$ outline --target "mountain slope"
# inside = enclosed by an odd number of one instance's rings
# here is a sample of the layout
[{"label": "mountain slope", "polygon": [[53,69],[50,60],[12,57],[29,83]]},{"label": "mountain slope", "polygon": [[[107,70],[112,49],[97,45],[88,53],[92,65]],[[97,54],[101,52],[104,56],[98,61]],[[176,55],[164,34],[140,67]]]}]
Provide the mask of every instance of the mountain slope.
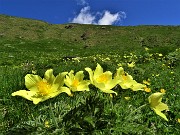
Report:
[{"label": "mountain slope", "polygon": [[12,40],[21,39],[29,40],[50,39],[58,39],[71,42],[84,43],[88,46],[101,45],[109,45],[107,46],[116,45],[129,45],[134,46],[138,45],[147,46],[163,46],[168,45],[179,46],[180,42],[180,26],[123,26],[107,26],[91,25],[71,24],[55,25],[49,24],[45,22],[35,20],[19,18],[10,16],[0,15],[0,36],[1,40],[6,39],[14,39]]}]

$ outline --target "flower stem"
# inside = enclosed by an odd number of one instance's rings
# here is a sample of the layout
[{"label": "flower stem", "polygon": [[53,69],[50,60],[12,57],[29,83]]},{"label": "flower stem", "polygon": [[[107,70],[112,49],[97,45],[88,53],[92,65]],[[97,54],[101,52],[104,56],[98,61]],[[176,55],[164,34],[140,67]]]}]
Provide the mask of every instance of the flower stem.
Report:
[{"label": "flower stem", "polygon": [[51,102],[50,104],[50,114],[52,118],[53,123],[55,124],[56,128],[59,128],[58,124],[55,118],[55,116],[53,112]]},{"label": "flower stem", "polygon": [[146,106],[148,104],[145,104],[141,106],[136,109],[130,113],[127,117],[131,116],[132,114]]}]

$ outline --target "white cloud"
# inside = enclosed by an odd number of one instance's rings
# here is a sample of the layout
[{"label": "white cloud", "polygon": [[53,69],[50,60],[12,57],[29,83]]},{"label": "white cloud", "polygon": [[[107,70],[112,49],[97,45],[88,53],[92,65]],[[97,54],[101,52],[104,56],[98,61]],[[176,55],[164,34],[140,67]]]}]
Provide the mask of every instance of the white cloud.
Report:
[{"label": "white cloud", "polygon": [[83,8],[82,8],[80,12],[72,21],[72,23],[88,24],[93,24],[95,19],[95,15],[94,17],[90,12],[90,7],[88,6]]},{"label": "white cloud", "polygon": [[103,13],[99,12],[98,12],[94,14],[90,12],[90,8],[91,7],[87,6],[83,8],[82,8],[79,14],[73,18],[71,22],[73,23],[88,24],[105,25],[110,25],[123,21],[121,20],[126,18],[126,13],[121,11],[122,12],[118,12],[114,14],[111,14],[110,11],[106,10]]},{"label": "white cloud", "polygon": [[105,12],[101,19],[99,19],[98,24],[99,25],[111,25],[122,20],[124,18],[126,18],[126,16],[125,12],[120,12],[113,14],[112,15],[109,11],[105,11]]}]

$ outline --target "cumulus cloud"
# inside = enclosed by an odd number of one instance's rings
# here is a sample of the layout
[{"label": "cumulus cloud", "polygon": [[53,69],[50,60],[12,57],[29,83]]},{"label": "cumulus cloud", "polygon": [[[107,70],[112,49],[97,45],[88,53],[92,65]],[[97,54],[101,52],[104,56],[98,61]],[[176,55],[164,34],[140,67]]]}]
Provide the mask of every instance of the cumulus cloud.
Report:
[{"label": "cumulus cloud", "polygon": [[105,12],[101,19],[99,19],[98,24],[99,25],[111,25],[122,20],[124,18],[126,18],[126,16],[125,12],[120,12],[113,14],[112,15],[109,11],[105,11]]},{"label": "cumulus cloud", "polygon": [[82,8],[80,12],[72,21],[72,23],[88,24],[93,24],[95,19],[95,15],[94,17],[90,12],[90,7],[88,6],[83,8]]},{"label": "cumulus cloud", "polygon": [[94,13],[90,12],[90,8],[91,7],[87,6],[83,8],[82,8],[79,14],[73,18],[71,22],[73,23],[88,24],[105,25],[110,25],[115,24],[122,21],[122,19],[125,19],[126,17],[126,13],[121,11],[122,12],[118,12],[114,14],[112,13],[109,12],[111,11],[106,10],[103,12],[99,12],[92,14]]}]

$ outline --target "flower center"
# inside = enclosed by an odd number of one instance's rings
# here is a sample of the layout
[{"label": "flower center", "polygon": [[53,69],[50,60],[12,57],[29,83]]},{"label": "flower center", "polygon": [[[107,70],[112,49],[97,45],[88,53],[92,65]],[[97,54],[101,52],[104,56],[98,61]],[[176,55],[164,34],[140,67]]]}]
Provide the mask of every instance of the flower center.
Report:
[{"label": "flower center", "polygon": [[124,74],[123,73],[122,78],[125,82],[127,80],[127,76],[128,75]]},{"label": "flower center", "polygon": [[77,87],[79,85],[79,81],[76,79],[75,79],[72,84],[72,87]]},{"label": "flower center", "polygon": [[49,94],[50,92],[51,87],[50,84],[46,83],[48,82],[41,81],[37,83],[37,85],[39,92],[40,95],[45,96]]},{"label": "flower center", "polygon": [[97,78],[98,83],[99,82],[101,83],[105,83],[109,80],[108,79],[107,75],[103,74],[101,75]]}]

